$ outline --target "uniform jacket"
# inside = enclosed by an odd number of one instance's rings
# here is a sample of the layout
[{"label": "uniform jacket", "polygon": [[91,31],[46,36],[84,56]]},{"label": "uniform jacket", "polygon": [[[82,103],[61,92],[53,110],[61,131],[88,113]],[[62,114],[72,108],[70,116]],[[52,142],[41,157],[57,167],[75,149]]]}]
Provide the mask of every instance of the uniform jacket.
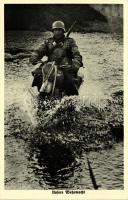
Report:
[{"label": "uniform jacket", "polygon": [[74,70],[78,71],[79,68],[83,66],[82,60],[82,56],[81,56],[75,41],[73,38],[69,38],[63,37],[63,39],[61,39],[61,41],[56,42],[54,38],[55,37],[52,37],[44,41],[42,45],[32,54],[30,58],[30,62],[33,64],[36,64],[43,56],[47,56],[49,62],[54,60],[57,66],[66,65],[71,65]]}]

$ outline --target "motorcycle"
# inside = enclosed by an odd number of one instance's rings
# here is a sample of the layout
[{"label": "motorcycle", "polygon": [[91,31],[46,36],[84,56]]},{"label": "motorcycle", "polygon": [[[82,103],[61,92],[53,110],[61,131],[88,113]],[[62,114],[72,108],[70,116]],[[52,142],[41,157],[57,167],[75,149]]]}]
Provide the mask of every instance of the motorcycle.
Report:
[{"label": "motorcycle", "polygon": [[57,66],[54,61],[52,62],[42,62],[39,67],[38,67],[33,71],[32,72],[33,78],[32,87],[36,86],[39,93],[39,94],[42,98],[49,97],[61,98],[66,95],[69,96],[74,95],[78,95],[79,93],[79,88],[83,81],[83,77],[82,76],[78,74],[72,75],[72,70],[71,66],[67,65]]}]

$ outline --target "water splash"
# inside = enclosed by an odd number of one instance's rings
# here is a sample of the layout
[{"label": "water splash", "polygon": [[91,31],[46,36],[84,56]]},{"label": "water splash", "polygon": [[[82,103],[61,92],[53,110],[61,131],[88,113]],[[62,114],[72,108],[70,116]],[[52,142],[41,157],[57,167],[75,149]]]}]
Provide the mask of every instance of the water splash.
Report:
[{"label": "water splash", "polygon": [[[38,129],[36,129],[35,135],[38,135],[37,143],[41,145],[48,143],[50,144],[55,142],[57,144],[59,143],[64,144],[68,147],[74,152],[80,154],[81,150],[90,149],[94,149],[96,150],[111,147],[113,142],[113,138],[111,132],[111,128],[110,123],[113,117],[116,111],[112,112],[112,109],[114,109],[115,100],[113,103],[113,107],[107,103],[111,101],[106,101],[103,108],[92,103],[79,98],[81,97],[64,97],[61,101],[55,100],[56,101],[51,100],[42,102],[40,109],[38,112]],[[122,112],[120,109],[120,115]],[[113,113],[113,115],[109,114]],[[118,107],[118,101],[117,104]],[[81,148],[78,147],[81,146]]]},{"label": "water splash", "polygon": [[29,121],[33,127],[34,129],[38,124],[36,115],[37,113],[37,102],[32,93],[31,90],[24,89],[26,90],[24,91],[22,99],[23,99],[23,105],[22,110],[24,114],[26,114],[27,121],[28,119]]}]

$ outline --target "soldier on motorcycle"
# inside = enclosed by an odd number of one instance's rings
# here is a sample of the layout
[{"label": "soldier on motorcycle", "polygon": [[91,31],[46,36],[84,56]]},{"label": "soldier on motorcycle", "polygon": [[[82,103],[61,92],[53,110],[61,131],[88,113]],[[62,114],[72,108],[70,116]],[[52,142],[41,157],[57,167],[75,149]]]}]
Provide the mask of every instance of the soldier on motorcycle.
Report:
[{"label": "soldier on motorcycle", "polygon": [[73,38],[67,37],[65,36],[65,32],[66,32],[64,23],[61,21],[56,21],[52,24],[52,28],[53,36],[44,41],[42,45],[32,54],[30,58],[30,62],[34,65],[36,65],[37,64],[39,60],[41,60],[43,56],[47,56],[48,58],[48,62],[55,61],[57,68],[63,71],[64,78],[63,83],[63,91],[64,89],[66,95],[78,95],[78,87],[79,87],[81,83],[81,79],[77,80],[77,73],[79,69],[79,68],[83,66],[82,60],[82,56],[81,56],[75,41]]}]

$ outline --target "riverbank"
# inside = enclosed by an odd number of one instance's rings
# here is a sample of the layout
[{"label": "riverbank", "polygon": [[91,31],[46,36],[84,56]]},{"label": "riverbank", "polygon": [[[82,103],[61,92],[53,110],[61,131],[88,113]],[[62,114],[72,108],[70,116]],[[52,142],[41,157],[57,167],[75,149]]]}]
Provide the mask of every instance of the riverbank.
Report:
[{"label": "riverbank", "polygon": [[62,20],[65,24],[66,30],[68,30],[71,25],[72,25],[74,21],[78,21],[73,29],[74,32],[84,33],[95,32],[105,32],[107,33],[114,32],[118,33],[123,34],[123,9],[122,5],[115,4],[107,4],[109,5],[103,4],[76,4],[78,5],[72,4],[60,4],[62,5],[56,4],[43,4],[39,5],[35,4],[35,5],[30,4],[30,5],[25,4],[27,5],[22,4],[24,5],[5,5],[5,30],[14,30],[45,31],[51,31],[51,27],[53,22],[57,20]]}]

